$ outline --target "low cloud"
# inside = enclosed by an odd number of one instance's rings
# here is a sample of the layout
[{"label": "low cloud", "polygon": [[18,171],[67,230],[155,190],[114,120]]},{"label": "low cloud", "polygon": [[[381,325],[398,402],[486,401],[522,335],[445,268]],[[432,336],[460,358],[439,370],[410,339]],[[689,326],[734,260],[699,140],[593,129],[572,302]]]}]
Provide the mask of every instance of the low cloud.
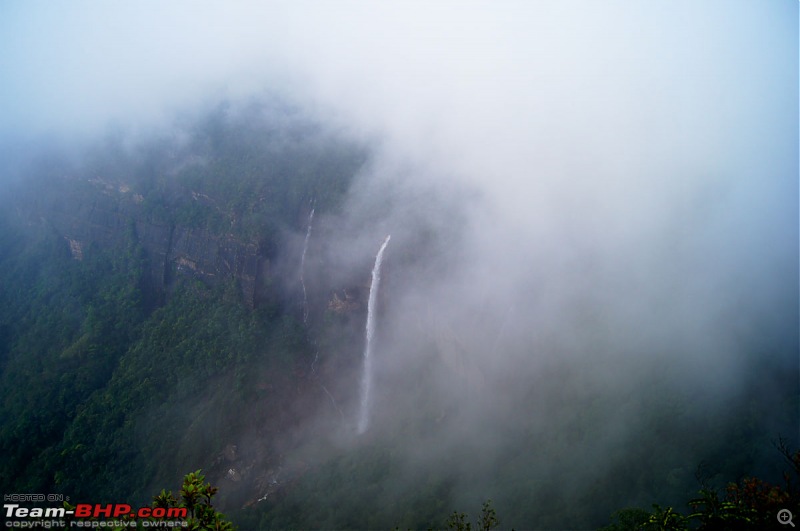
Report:
[{"label": "low cloud", "polygon": [[[162,125],[177,111],[225,98],[236,101],[275,92],[373,149],[370,161],[356,181],[341,216],[318,218],[332,277],[343,282],[366,274],[385,235],[392,234],[376,361],[375,413],[381,426],[400,425],[403,418],[430,417],[429,447],[407,449],[408,462],[427,466],[450,451],[478,457],[471,471],[488,473],[519,440],[538,440],[544,460],[535,472],[554,479],[588,432],[595,446],[571,465],[570,472],[605,462],[592,476],[599,478],[637,444],[659,444],[639,419],[658,401],[645,392],[656,381],[661,392],[678,389],[705,402],[682,426],[719,414],[750,385],[748,377],[761,355],[788,371],[797,369],[797,6],[791,3],[672,2],[663,4],[570,2],[442,3],[134,3],[49,2],[5,6],[0,41],[7,82],[0,91],[6,134],[96,134],[113,122],[147,128]],[[438,366],[438,385],[422,394],[436,403],[422,414],[406,386],[432,358]]]}]

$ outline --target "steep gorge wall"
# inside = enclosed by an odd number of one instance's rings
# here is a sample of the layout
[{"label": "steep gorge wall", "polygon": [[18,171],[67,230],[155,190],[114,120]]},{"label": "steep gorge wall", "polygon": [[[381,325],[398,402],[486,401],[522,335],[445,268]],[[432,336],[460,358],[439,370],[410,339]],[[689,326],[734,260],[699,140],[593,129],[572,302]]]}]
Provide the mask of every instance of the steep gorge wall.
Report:
[{"label": "steep gorge wall", "polygon": [[80,260],[93,248],[108,249],[123,246],[133,237],[145,251],[150,267],[148,278],[149,284],[158,295],[164,295],[180,276],[195,277],[211,286],[234,278],[240,284],[244,301],[251,307],[255,306],[259,293],[258,279],[269,272],[269,260],[260,251],[258,243],[239,238],[234,234],[218,235],[205,229],[161,221],[146,213],[139,200],[124,187],[115,188],[92,182],[90,187],[82,187],[82,192],[65,194],[56,202],[36,214],[37,221],[51,227],[66,240],[73,258]]}]

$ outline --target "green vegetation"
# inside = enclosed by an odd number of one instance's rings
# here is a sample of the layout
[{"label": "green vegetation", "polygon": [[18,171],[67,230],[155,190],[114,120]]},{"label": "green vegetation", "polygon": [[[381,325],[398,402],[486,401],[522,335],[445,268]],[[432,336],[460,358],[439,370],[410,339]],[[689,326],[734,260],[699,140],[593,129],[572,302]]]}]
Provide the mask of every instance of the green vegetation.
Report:
[{"label": "green vegetation", "polygon": [[172,493],[162,490],[160,494],[154,497],[152,506],[168,509],[175,507],[188,509],[189,514],[186,520],[188,531],[231,531],[235,529],[232,523],[226,520],[225,515],[215,510],[212,504],[212,500],[218,489],[205,481],[205,476],[198,470],[186,475],[180,493],[180,501]]},{"label": "green vegetation", "polygon": [[[279,247],[282,230],[294,229],[313,198],[318,212],[338,208],[351,179],[364,161],[363,151],[322,131],[316,125],[274,110],[279,126],[270,122],[268,110],[256,107],[237,113],[222,106],[175,136],[131,146],[123,134],[112,134],[76,165],[57,161],[32,167],[28,180],[4,192],[0,225],[0,401],[0,486],[4,492],[65,492],[74,499],[144,501],[152,488],[175,480],[184,470],[202,467],[226,446],[229,434],[251,428],[248,417],[228,412],[270,404],[270,412],[262,416],[267,441],[285,420],[277,417],[296,390],[296,370],[309,365],[313,354],[306,332],[277,293],[253,310],[243,300],[236,278],[221,278],[210,284],[173,273],[167,293],[157,294],[152,272],[159,266],[145,250],[138,227],[148,224],[187,227],[255,246],[267,257]],[[60,230],[73,223],[85,223],[77,231],[85,236],[76,260]]]},{"label": "green vegetation", "polygon": [[[607,521],[610,508],[661,503],[652,510],[626,509],[615,513],[608,529],[704,528],[766,525],[778,506],[797,507],[797,478],[778,488],[756,479],[739,479],[724,490],[708,482],[698,498],[692,471],[696,459],[713,463],[716,478],[730,481],[745,473],[774,480],[763,447],[797,415],[796,377],[774,360],[782,355],[773,344],[753,346],[754,372],[724,407],[736,415],[707,415],[715,392],[680,383],[693,375],[663,378],[673,367],[627,357],[620,373],[636,375],[625,397],[589,374],[596,369],[555,356],[521,385],[501,390],[474,387],[438,361],[436,346],[407,364],[387,391],[393,408],[410,414],[374,419],[378,429],[358,441],[332,441],[344,418],[320,376],[310,369],[318,354],[355,352],[353,334],[363,334],[363,323],[354,314],[321,311],[313,332],[299,321],[296,302],[274,288],[252,308],[233,276],[204,281],[169,270],[171,278],[159,287],[152,272],[162,266],[141,241],[143,225],[191,230],[257,247],[267,262],[283,252],[282,233],[301,232],[312,200],[320,213],[337,211],[366,154],[304,122],[274,123],[254,118],[258,107],[236,116],[223,106],[171,137],[129,148],[123,136],[112,136],[79,165],[48,164],[0,204],[0,486],[4,492],[60,492],[85,502],[149,503],[151,492],[178,482],[186,470],[206,470],[187,475],[179,497],[162,491],[155,504],[192,507],[198,530],[231,527],[211,506],[211,498],[243,529],[330,528],[438,528],[491,530],[497,527],[586,528]],[[54,220],[92,219],[78,261]],[[302,421],[329,405],[328,431],[308,429]],[[476,521],[452,508],[476,506],[490,495]],[[350,360],[343,354],[325,369],[347,371]],[[204,477],[225,482],[219,494]],[[686,441],[685,433],[704,433],[704,437]],[[625,424],[635,418],[636,431]]]},{"label": "green vegetation", "polygon": [[[102,162],[109,154],[105,151],[96,164],[116,179],[132,184],[132,192],[143,196],[141,207],[151,218],[192,228],[202,228],[216,234],[233,233],[246,240],[269,239],[279,228],[289,224],[313,200],[320,210],[336,211],[354,175],[367,159],[364,151],[323,132],[316,125],[297,118],[278,127],[268,119],[258,118],[265,110],[256,105],[234,114],[224,103],[193,126],[189,142],[175,144],[167,141],[167,148],[158,143],[140,149],[139,157],[148,161],[133,163],[126,155],[124,167],[137,168],[133,179],[116,169],[120,165]],[[175,165],[176,156],[181,162]]]},{"label": "green vegetation", "polygon": [[671,507],[664,507],[654,504],[652,512],[641,509],[624,509],[613,513],[611,523],[602,531],[667,530],[681,531],[694,529],[705,530],[730,529],[763,529],[778,528],[777,515],[780,510],[787,509],[796,514],[800,511],[800,451],[790,452],[782,439],[777,446],[780,452],[792,468],[784,474],[783,485],[772,485],[759,478],[747,477],[728,483],[722,495],[716,488],[705,486],[699,490],[698,497],[688,501],[687,505],[691,510],[687,515]]},{"label": "green vegetation", "polygon": [[[0,445],[6,456],[0,463],[6,491],[34,492],[56,490],[75,496],[143,496],[152,482],[165,482],[203,456],[211,455],[225,445],[220,437],[243,419],[224,415],[224,409],[242,403],[257,393],[256,374],[272,373],[274,380],[288,385],[295,362],[306,362],[309,354],[303,330],[293,319],[268,309],[249,311],[240,300],[237,287],[232,281],[212,289],[194,281],[180,283],[166,305],[147,315],[142,303],[141,276],[135,245],[128,254],[98,252],[94,258],[78,262],[62,254],[48,255],[56,242],[46,238],[24,256],[24,271],[33,272],[26,287],[18,278],[3,283],[16,289],[3,291],[3,358]],[[186,438],[191,438],[193,453],[174,454]],[[3,275],[14,271],[10,268],[0,268]],[[196,411],[194,419],[184,413]]]},{"label": "green vegetation", "polygon": [[[150,505],[152,509],[163,509],[166,516],[158,518],[153,517],[139,518],[133,514],[126,515],[122,519],[122,525],[114,526],[113,531],[125,531],[133,526],[138,527],[149,524],[150,527],[163,527],[164,522],[169,524],[167,528],[180,528],[192,531],[235,531],[235,526],[220,512],[216,510],[212,503],[212,498],[218,493],[218,488],[205,481],[205,476],[198,470],[187,474],[184,478],[178,499],[172,492],[162,489],[160,493],[154,496]],[[82,521],[103,521],[103,526],[110,529],[112,521],[106,518],[89,518]],[[185,516],[173,517],[174,512],[169,509],[186,509]],[[64,509],[74,511],[76,506],[64,501]],[[67,518],[70,526],[77,519],[74,515]]]},{"label": "green vegetation", "polygon": [[52,484],[55,464],[61,459],[59,443],[64,433],[92,395],[103,387],[115,371],[118,360],[135,337],[144,318],[139,287],[142,276],[142,258],[139,249],[133,244],[126,245],[122,252],[107,256],[93,255],[80,264],[73,261],[54,235],[48,234],[30,246],[19,240],[0,266],[0,282],[9,288],[2,291],[2,327],[4,331],[3,368],[0,378],[4,391],[0,411],[0,446],[6,458],[0,461],[0,474],[20,491],[42,491]]},{"label": "green vegetation", "polygon": [[[483,504],[480,517],[476,522],[475,528],[479,531],[489,531],[495,528],[499,525],[495,509],[493,508],[491,500],[487,500]],[[455,531],[471,531],[472,525],[467,514],[454,511],[448,519],[448,529]]]},{"label": "green vegetation", "polygon": [[[609,524],[600,531],[641,531],[740,530],[781,528],[777,520],[778,511],[785,508],[796,514],[800,511],[800,451],[791,453],[782,439],[776,446],[782,455],[790,465],[791,470],[784,473],[784,485],[772,485],[758,478],[746,477],[727,485],[724,494],[709,486],[701,487],[697,497],[688,501],[687,505],[692,510],[687,515],[671,507],[663,507],[653,503],[652,511],[636,508],[621,509],[613,513]],[[494,529],[500,524],[491,499],[483,503],[480,516],[475,521],[474,528],[483,531]],[[454,511],[447,520],[447,529],[455,531],[470,531],[474,526],[466,513]]]}]

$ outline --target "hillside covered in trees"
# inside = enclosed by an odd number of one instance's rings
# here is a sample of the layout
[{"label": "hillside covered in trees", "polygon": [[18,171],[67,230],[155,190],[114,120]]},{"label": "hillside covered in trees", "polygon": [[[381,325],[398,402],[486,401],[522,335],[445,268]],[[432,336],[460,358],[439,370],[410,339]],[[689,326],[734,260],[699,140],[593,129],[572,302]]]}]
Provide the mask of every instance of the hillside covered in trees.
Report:
[{"label": "hillside covered in trees", "polygon": [[[779,484],[784,467],[770,443],[784,436],[787,446],[797,448],[797,340],[754,309],[730,314],[735,361],[682,357],[681,350],[700,355],[683,337],[660,337],[660,356],[633,355],[648,342],[615,343],[614,321],[586,299],[573,299],[548,318],[563,321],[549,329],[537,305],[549,296],[537,281],[519,287],[512,302],[468,306],[446,315],[441,302],[460,295],[440,288],[441,279],[458,275],[471,262],[457,250],[465,235],[470,194],[442,197],[430,188],[400,189],[375,177],[374,149],[333,132],[286,105],[254,103],[244,107],[224,105],[153,137],[135,138],[118,130],[79,154],[55,149],[40,154],[3,189],[0,225],[0,475],[3,492],[60,492],[76,500],[149,504],[154,493],[178,483],[187,471],[201,469],[220,490],[215,503],[243,529],[443,527],[453,509],[477,507],[491,497],[505,528],[581,528],[604,525],[615,510],[626,507],[681,506],[703,486],[712,489],[753,474]],[[378,245],[390,227],[396,236],[387,250],[384,288],[378,297],[379,347],[372,427],[361,436],[355,430],[370,272]],[[715,370],[735,381],[720,363],[736,363],[735,391],[698,383]],[[463,283],[461,290],[485,289],[477,300],[503,298],[502,283],[489,277],[497,292]],[[618,513],[619,522],[645,513]],[[385,224],[386,214],[404,223]]]},{"label": "hillside covered in trees", "polygon": [[[294,231],[301,230],[312,206],[321,215],[340,207],[344,193],[365,159],[364,149],[336,138],[286,110],[254,106],[234,115],[222,106],[171,136],[129,146],[123,133],[110,134],[106,140],[75,159],[56,151],[45,153],[2,195],[2,349],[2,475],[4,492],[68,492],[73,497],[147,500],[154,486],[172,482],[199,461],[222,479],[230,468],[224,465],[245,460],[230,435],[252,427],[264,446],[257,449],[260,473],[279,462],[275,442],[286,427],[296,425],[318,400],[321,391],[308,376],[315,352],[307,329],[303,328],[292,255],[286,258]],[[324,305],[314,315],[321,321]]]}]

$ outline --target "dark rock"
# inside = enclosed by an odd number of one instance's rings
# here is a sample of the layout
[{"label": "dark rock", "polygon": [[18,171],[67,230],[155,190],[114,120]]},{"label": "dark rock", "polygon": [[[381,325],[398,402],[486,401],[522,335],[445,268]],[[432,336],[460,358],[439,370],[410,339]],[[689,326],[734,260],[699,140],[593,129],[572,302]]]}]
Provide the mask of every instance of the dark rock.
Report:
[{"label": "dark rock", "polygon": [[180,276],[194,277],[210,285],[234,279],[240,284],[244,302],[252,308],[256,301],[258,278],[268,273],[268,260],[262,257],[256,242],[238,238],[232,234],[218,235],[202,228],[193,228],[158,220],[148,215],[134,195],[104,186],[96,186],[81,194],[73,193],[55,206],[39,213],[41,218],[65,239],[73,258],[82,260],[92,245],[104,249],[124,247],[133,237],[144,250],[150,265],[147,283],[158,295],[163,296]]}]

